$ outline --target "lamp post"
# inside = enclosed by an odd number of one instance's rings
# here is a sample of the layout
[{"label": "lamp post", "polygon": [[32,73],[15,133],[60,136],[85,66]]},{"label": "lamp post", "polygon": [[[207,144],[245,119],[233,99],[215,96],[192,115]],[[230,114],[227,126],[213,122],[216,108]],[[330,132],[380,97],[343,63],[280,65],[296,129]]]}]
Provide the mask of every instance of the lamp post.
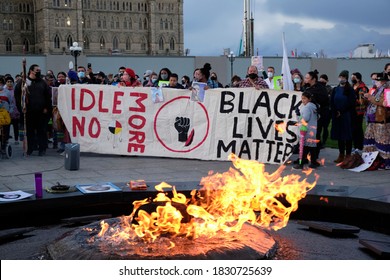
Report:
[{"label": "lamp post", "polygon": [[231,66],[231,76],[230,78],[234,77],[233,76],[233,65],[235,58],[235,56],[232,50],[228,56],[227,56],[230,62]]},{"label": "lamp post", "polygon": [[75,60],[75,69],[77,72],[77,57],[81,54],[82,50],[82,49],[78,44],[77,42],[73,42],[73,44],[69,49],[71,53],[72,57],[73,56]]}]

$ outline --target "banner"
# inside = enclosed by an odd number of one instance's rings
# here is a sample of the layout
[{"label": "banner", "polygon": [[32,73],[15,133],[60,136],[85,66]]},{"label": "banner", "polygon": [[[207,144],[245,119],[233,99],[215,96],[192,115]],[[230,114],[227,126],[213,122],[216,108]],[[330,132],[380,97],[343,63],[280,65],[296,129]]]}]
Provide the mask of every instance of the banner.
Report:
[{"label": "banner", "polygon": [[240,157],[267,163],[280,164],[286,161],[292,153],[293,147],[298,141],[297,119],[295,110],[301,103],[300,92],[292,92],[269,90],[257,90],[253,88],[230,88],[210,89],[205,91],[204,102],[191,100],[191,90],[162,88],[163,101],[155,102],[151,88],[139,88],[96,85],[79,85],[59,86],[58,105],[60,113],[74,143],[79,143],[82,152],[88,152],[106,154],[188,158],[207,160],[228,160],[229,153],[234,153]]}]

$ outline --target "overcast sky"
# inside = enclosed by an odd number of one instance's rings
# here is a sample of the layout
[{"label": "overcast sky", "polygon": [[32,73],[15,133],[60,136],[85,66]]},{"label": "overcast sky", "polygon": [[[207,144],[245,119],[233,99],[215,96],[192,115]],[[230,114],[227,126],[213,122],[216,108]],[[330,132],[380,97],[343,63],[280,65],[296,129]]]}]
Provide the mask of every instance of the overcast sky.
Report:
[{"label": "overcast sky", "polygon": [[[296,49],[299,55],[303,52],[314,53],[323,50],[327,57],[348,57],[355,47],[363,43],[375,43],[375,48],[387,55],[390,44],[390,0],[376,0],[372,1],[362,0],[347,1],[337,0],[252,0],[252,10],[254,18],[255,32],[254,49],[259,51],[259,55],[268,56],[282,55],[282,33],[285,32],[286,45],[289,53]],[[222,55],[225,48],[229,48],[237,54],[239,49],[243,29],[242,25],[243,15],[243,0],[184,0],[184,38],[185,48],[190,49],[190,55],[197,56],[207,56]]]}]

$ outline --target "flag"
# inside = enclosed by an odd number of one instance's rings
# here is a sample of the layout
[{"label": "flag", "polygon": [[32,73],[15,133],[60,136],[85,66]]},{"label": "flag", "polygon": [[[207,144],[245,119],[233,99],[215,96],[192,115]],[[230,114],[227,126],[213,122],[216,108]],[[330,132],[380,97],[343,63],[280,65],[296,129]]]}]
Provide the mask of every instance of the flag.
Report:
[{"label": "flag", "polygon": [[291,50],[291,53],[292,57],[296,57],[295,56],[294,50]]},{"label": "flag", "polygon": [[282,69],[283,85],[283,89],[286,90],[294,90],[289,64],[288,59],[287,51],[285,42],[285,38],[284,33],[282,34],[283,52]]}]

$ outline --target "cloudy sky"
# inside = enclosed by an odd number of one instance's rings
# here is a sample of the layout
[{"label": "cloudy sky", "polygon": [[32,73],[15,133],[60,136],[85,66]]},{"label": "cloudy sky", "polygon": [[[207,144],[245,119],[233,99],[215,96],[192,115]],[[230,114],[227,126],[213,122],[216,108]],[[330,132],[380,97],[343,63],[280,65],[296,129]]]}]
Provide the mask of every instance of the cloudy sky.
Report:
[{"label": "cloudy sky", "polygon": [[[297,50],[297,54],[308,53],[318,53],[322,50],[327,57],[348,57],[355,47],[362,43],[374,43],[376,49],[387,55],[390,44],[390,0],[377,0],[373,1],[361,0],[348,1],[334,0],[252,0],[252,10],[254,18],[255,32],[254,49],[259,51],[259,55],[269,56],[282,55],[282,33],[285,33],[287,50]],[[184,38],[185,48],[190,49],[190,55],[197,56],[207,56],[222,55],[225,48],[229,48],[237,54],[239,49],[243,29],[242,25],[244,0],[184,0]]]}]

